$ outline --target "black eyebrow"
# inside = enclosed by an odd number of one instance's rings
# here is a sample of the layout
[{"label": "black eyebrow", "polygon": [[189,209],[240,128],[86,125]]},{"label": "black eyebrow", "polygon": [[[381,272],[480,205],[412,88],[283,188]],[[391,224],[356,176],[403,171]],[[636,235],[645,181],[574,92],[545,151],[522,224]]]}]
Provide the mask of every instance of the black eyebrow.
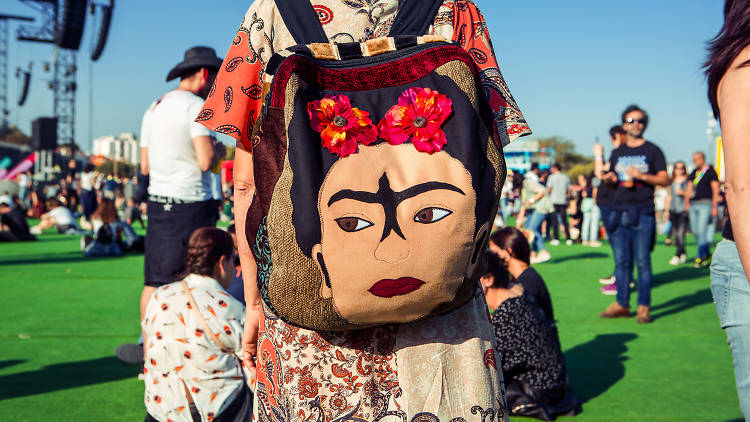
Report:
[{"label": "black eyebrow", "polygon": [[459,188],[449,183],[437,182],[428,182],[419,184],[398,192],[392,190],[387,175],[384,173],[379,180],[378,192],[355,191],[347,189],[341,190],[334,194],[328,202],[329,207],[336,202],[345,199],[350,199],[365,203],[379,204],[383,207],[385,215],[385,222],[381,242],[393,231],[404,240],[405,238],[398,224],[396,216],[396,209],[401,202],[423,193],[435,190],[448,190],[464,195],[466,194]]},{"label": "black eyebrow", "polygon": [[[461,189],[449,183],[437,182],[428,182],[416,185],[399,192],[392,192],[399,198],[398,205],[399,203],[423,193],[435,190],[447,190],[456,192],[462,195],[466,195]],[[378,198],[380,191],[376,192],[358,191],[346,189],[339,191],[331,197],[328,203],[329,208],[334,203],[344,199],[350,199],[366,203],[372,203],[383,204]]]}]

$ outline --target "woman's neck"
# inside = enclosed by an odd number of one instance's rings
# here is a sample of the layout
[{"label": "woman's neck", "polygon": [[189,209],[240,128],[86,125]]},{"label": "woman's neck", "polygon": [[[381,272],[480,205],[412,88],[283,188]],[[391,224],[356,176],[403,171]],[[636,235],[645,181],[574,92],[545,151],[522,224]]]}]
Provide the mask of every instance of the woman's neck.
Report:
[{"label": "woman's neck", "polygon": [[513,258],[511,258],[508,264],[508,270],[515,280],[530,266],[523,261]]},{"label": "woman's neck", "polygon": [[523,293],[523,288],[519,285],[515,284],[510,288],[489,288],[485,296],[487,304],[491,309],[495,310],[504,302],[508,299],[515,297],[521,296]]}]

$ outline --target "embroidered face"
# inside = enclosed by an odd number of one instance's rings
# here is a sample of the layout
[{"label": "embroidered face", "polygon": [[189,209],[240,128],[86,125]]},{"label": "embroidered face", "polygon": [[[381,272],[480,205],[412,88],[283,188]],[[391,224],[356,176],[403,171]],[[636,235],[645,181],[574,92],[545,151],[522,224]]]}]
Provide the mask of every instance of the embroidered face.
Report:
[{"label": "embroidered face", "polygon": [[331,167],[320,189],[318,206],[321,228],[321,241],[313,247],[312,254],[322,273],[321,296],[332,297],[337,312],[348,322],[366,324],[410,321],[428,314],[438,305],[452,300],[458,288],[473,269],[467,268],[476,244],[482,242],[484,231],[479,230],[475,239],[475,216],[476,196],[469,173],[460,162],[443,151],[430,154],[418,151],[412,144],[393,145],[383,143],[373,146],[359,146],[359,152],[339,160]]}]

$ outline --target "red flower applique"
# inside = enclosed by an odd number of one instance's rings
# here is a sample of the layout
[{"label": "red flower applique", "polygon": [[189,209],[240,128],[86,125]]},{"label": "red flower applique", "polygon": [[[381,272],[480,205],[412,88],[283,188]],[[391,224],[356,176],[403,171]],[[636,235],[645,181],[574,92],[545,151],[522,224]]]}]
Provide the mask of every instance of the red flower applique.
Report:
[{"label": "red flower applique", "polygon": [[335,95],[311,102],[307,105],[311,127],[321,134],[322,144],[329,152],[337,154],[342,158],[358,151],[358,143],[369,145],[377,140],[377,130],[369,117],[369,113],[351,106],[349,97],[343,95]]},{"label": "red flower applique", "polygon": [[431,154],[440,151],[446,143],[446,134],[440,127],[452,113],[452,101],[446,96],[428,88],[412,87],[402,93],[398,100],[398,104],[391,107],[379,124],[380,137],[386,140],[392,145],[399,145],[410,139],[417,150]]}]

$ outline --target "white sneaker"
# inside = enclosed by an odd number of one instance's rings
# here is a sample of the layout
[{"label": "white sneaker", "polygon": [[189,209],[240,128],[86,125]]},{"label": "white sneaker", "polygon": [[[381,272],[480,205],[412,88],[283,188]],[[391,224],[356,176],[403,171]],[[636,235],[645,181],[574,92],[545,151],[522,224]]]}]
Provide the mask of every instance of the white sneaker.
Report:
[{"label": "white sneaker", "polygon": [[600,284],[605,285],[609,285],[614,284],[616,280],[614,275],[611,276],[602,278],[599,279]]},{"label": "white sneaker", "polygon": [[29,230],[30,233],[36,235],[41,235],[42,233],[42,232],[38,227],[34,226],[35,227],[31,227]]},{"label": "white sneaker", "polygon": [[571,244],[572,246],[573,242],[571,239],[567,239],[566,241],[566,245],[570,246]]},{"label": "white sneaker", "polygon": [[554,246],[558,246],[560,243],[561,242],[557,239],[553,239],[550,241],[550,245]]},{"label": "white sneaker", "polygon": [[669,265],[676,266],[680,264],[680,257],[678,256],[673,256],[669,261]]},{"label": "white sneaker", "polygon": [[686,261],[686,256],[685,254],[681,254],[679,257],[679,262],[680,264],[684,264]]},{"label": "white sneaker", "polygon": [[593,247],[601,247],[602,245],[603,244],[599,241],[595,240],[596,241],[590,241],[588,244],[588,246]]},{"label": "white sneaker", "polygon": [[535,258],[535,262],[532,263],[538,264],[546,262],[550,260],[551,256],[549,252],[545,250],[540,252],[539,252]]}]

